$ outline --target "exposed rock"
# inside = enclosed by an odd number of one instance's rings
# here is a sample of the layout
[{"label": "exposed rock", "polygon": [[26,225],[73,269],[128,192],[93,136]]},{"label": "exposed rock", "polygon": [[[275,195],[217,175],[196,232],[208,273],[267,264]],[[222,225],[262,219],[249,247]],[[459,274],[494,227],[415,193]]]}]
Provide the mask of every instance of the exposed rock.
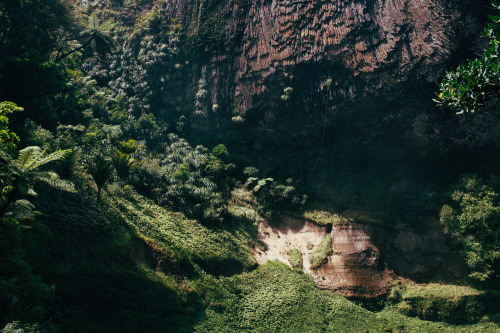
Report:
[{"label": "exposed rock", "polygon": [[334,226],[330,236],[332,240],[333,253],[329,258],[328,262],[315,271],[313,271],[313,276],[319,288],[326,289],[338,292],[345,296],[368,297],[376,297],[391,291],[387,281],[388,275],[384,268],[381,251],[379,247],[384,245],[388,234],[386,230],[367,225],[357,224],[342,226]]},{"label": "exposed rock", "polygon": [[[258,251],[254,252],[256,261],[260,266],[268,260],[277,260],[289,264],[288,259],[287,250],[295,248],[302,252],[304,271],[312,275],[310,267],[309,255],[312,254],[317,247],[322,241],[327,234],[326,228],[317,226],[317,225],[297,219],[291,218],[286,218],[277,226],[272,226],[265,222],[260,223],[258,229],[258,238],[267,245],[266,251]],[[310,244],[308,249],[308,242]]]},{"label": "exposed rock", "polygon": [[[389,275],[388,270],[392,270],[395,274],[405,277],[415,279],[431,276],[446,267],[444,243],[445,237],[439,224],[428,225],[420,232],[407,228],[396,230],[376,225],[354,224],[334,226],[329,234],[326,227],[321,227],[304,220],[286,217],[279,224],[273,226],[266,222],[259,223],[258,238],[266,244],[267,249],[263,251],[258,250],[254,252],[257,263],[261,265],[268,260],[278,260],[289,265],[287,250],[295,248],[302,252],[304,265],[303,270],[312,276],[319,288],[334,291],[348,297],[377,297],[390,292]],[[309,256],[313,253],[325,237],[331,237],[333,252],[328,258],[328,262],[315,270],[310,268]]]},{"label": "exposed rock", "polygon": [[[213,54],[210,60],[209,81],[213,103],[233,109],[243,115],[260,103],[259,97],[270,89],[284,84],[287,71],[300,64],[334,64],[350,74],[332,78],[336,96],[349,96],[372,92],[389,83],[397,83],[414,76],[433,81],[443,70],[443,66],[456,47],[457,38],[453,34],[453,24],[458,20],[450,15],[453,11],[448,0],[345,0],[337,1],[315,0],[311,1],[297,0],[259,0],[253,1],[229,0],[220,3],[224,19],[224,49]],[[167,1],[168,14],[179,19],[187,31],[199,2],[184,0]],[[318,78],[317,86],[311,89],[323,89],[325,78]]]}]

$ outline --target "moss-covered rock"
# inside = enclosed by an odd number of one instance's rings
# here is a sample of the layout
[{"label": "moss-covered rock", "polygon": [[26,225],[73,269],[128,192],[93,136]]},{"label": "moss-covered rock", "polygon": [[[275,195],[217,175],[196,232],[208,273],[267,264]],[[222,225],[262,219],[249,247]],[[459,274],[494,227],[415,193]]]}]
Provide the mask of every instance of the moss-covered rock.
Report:
[{"label": "moss-covered rock", "polygon": [[303,260],[301,251],[295,248],[292,248],[287,251],[288,257],[289,255],[288,259],[293,268],[297,268],[302,269],[303,267]]},{"label": "moss-covered rock", "polygon": [[328,262],[328,257],[332,254],[333,250],[332,245],[332,241],[330,235],[327,235],[317,248],[314,253],[309,256],[309,257],[311,264],[311,269],[317,269],[323,265],[324,264]]}]

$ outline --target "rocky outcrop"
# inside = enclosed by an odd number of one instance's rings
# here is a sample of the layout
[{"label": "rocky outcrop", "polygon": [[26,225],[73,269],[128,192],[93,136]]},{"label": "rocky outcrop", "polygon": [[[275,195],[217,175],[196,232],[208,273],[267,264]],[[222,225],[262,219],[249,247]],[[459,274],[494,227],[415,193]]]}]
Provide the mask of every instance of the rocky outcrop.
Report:
[{"label": "rocky outcrop", "polygon": [[387,282],[389,277],[384,267],[384,263],[382,259],[382,251],[388,235],[386,230],[367,225],[357,224],[342,226],[334,226],[330,235],[332,242],[333,254],[329,257],[328,262],[313,272],[313,276],[319,288],[326,289],[338,292],[345,296],[368,297],[377,297],[390,291],[390,287]]},{"label": "rocky outcrop", "polygon": [[257,106],[262,95],[281,86],[281,91],[270,92],[278,97],[288,79],[287,74],[294,67],[303,64],[326,64],[333,65],[345,74],[339,75],[339,70],[318,77],[317,85],[311,89],[322,89],[328,76],[332,80],[334,96],[350,96],[372,92],[389,83],[396,83],[415,77],[433,80],[442,72],[443,66],[456,46],[456,39],[453,33],[453,24],[457,20],[450,15],[449,0],[342,0],[338,1],[314,0],[267,0],[245,1],[241,0],[209,1],[172,0],[167,2],[169,16],[180,19],[187,32],[197,9],[210,3],[217,2],[224,19],[224,48],[212,54],[209,63],[209,81],[213,103],[232,109],[243,115]]},{"label": "rocky outcrop", "polygon": [[[255,250],[254,255],[258,264],[263,264],[268,260],[277,260],[290,265],[288,253],[289,249],[298,249],[302,254],[304,271],[312,276],[319,288],[337,292],[348,297],[376,297],[389,293],[391,286],[388,281],[396,275],[413,279],[429,278],[446,269],[447,264],[444,244],[446,238],[439,224],[427,225],[420,232],[406,227],[392,229],[382,226],[351,223],[352,224],[333,226],[330,233],[327,227],[322,227],[303,220],[287,217],[276,226],[263,221],[259,226],[258,238],[266,245],[265,250]],[[310,257],[316,250],[325,237],[331,237],[332,251],[326,262],[316,269],[311,269]]]}]

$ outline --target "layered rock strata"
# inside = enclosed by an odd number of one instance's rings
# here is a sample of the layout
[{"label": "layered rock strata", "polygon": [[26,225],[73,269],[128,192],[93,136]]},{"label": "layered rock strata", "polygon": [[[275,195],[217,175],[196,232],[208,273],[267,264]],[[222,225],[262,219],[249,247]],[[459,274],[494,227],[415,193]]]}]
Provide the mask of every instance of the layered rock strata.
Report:
[{"label": "layered rock strata", "polygon": [[[224,48],[212,54],[209,64],[209,80],[212,102],[235,110],[244,115],[259,103],[259,96],[277,87],[286,85],[288,71],[300,64],[334,64],[349,74],[341,77],[331,77],[336,96],[349,96],[372,92],[389,83],[395,83],[416,77],[434,80],[443,69],[443,65],[454,49],[456,40],[452,33],[453,19],[445,0],[339,0],[335,1],[319,0],[259,0],[253,1],[230,0],[219,2],[224,20]],[[167,2],[169,16],[179,18],[188,32],[196,8],[205,3],[185,0],[172,0]],[[324,85],[325,78],[318,77],[317,85],[312,89],[321,89]]]},{"label": "layered rock strata", "polygon": [[[417,279],[430,276],[444,269],[446,252],[444,248],[445,236],[439,226],[427,227],[421,233],[409,228],[389,229],[383,226],[359,224],[340,225],[332,227],[330,232],[327,227],[322,227],[303,220],[288,217],[283,219],[278,225],[272,225],[263,221],[259,226],[258,237],[266,246],[266,250],[258,249],[254,250],[254,256],[258,264],[263,264],[268,260],[277,260],[290,265],[290,259],[288,253],[290,249],[298,249],[302,254],[304,272],[310,274],[317,284],[318,288],[337,292],[347,297],[376,297],[389,293],[391,286],[388,279],[394,279],[394,274],[407,278]],[[330,237],[332,246],[332,250],[323,264],[318,268],[311,268],[310,256],[318,249],[325,237]]]}]

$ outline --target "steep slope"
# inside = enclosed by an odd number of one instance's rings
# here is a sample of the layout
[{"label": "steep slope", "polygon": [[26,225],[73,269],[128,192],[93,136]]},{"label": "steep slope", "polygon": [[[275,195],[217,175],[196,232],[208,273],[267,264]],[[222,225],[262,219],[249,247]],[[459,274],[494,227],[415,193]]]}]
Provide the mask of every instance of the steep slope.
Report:
[{"label": "steep slope", "polygon": [[[269,99],[276,101],[290,78],[287,74],[295,67],[307,64],[327,68],[328,72],[318,76],[311,90],[322,90],[328,75],[333,80],[335,97],[352,96],[375,91],[390,82],[394,84],[413,78],[435,80],[442,71],[446,62],[457,46],[459,39],[453,32],[457,22],[465,17],[452,16],[456,11],[448,1],[438,0],[411,1],[407,0],[343,1],[255,1],[249,2],[236,0],[226,1],[195,1],[177,0],[168,3],[168,10],[170,16],[180,19],[187,31],[206,37],[203,51],[210,51],[208,76],[212,103],[224,106],[226,112],[233,111],[244,115],[263,104],[269,105]],[[204,26],[205,17],[211,17],[210,26]]]},{"label": "steep slope", "polygon": [[312,276],[318,288],[337,292],[346,297],[361,297],[372,298],[387,294],[392,290],[390,281],[396,278],[395,274],[408,278],[417,279],[427,278],[441,272],[450,277],[459,273],[458,267],[451,267],[450,262],[445,260],[447,253],[444,247],[446,237],[438,225],[428,225],[421,231],[403,227],[395,229],[380,225],[371,225],[354,223],[331,226],[320,226],[298,218],[286,217],[278,222],[271,223],[264,221],[259,224],[258,237],[266,248],[257,248],[253,254],[258,264],[263,265],[269,260],[276,260],[291,265],[290,249],[297,249],[301,254],[303,263],[300,269]]}]

